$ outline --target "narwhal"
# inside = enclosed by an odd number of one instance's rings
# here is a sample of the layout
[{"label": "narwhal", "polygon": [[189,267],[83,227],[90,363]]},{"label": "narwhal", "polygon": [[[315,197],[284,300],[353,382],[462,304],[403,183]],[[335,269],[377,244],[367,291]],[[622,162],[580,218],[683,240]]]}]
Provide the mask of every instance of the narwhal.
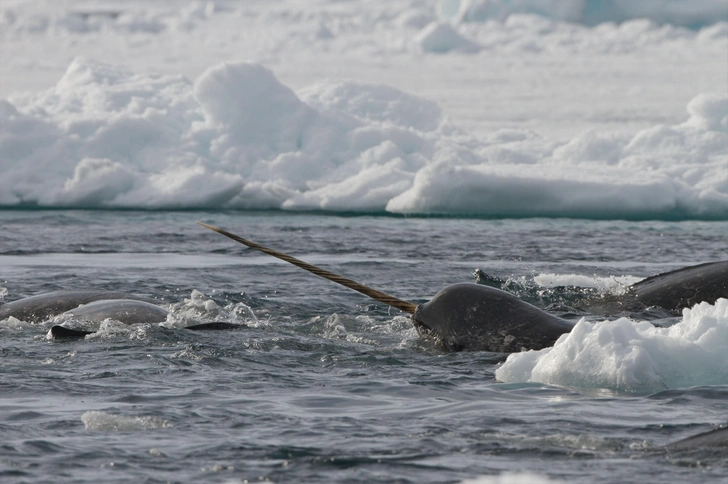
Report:
[{"label": "narwhal", "polygon": [[[434,341],[444,349],[450,351],[468,350],[472,351],[511,352],[540,349],[552,346],[561,335],[571,331],[573,324],[521,300],[514,295],[493,287],[471,283],[461,283],[448,286],[440,291],[428,302],[418,305],[400,299],[320,268],[278,251],[253,242],[214,226],[198,222],[202,226],[221,234],[244,245],[290,263],[314,274],[347,287],[411,315],[413,323],[421,337]],[[630,296],[645,300],[645,304],[660,303],[671,308],[675,304],[705,301],[713,303],[719,297],[728,297],[728,260],[696,266],[651,277],[633,286],[629,292]]]},{"label": "narwhal", "polygon": [[[291,256],[248,240],[214,226],[199,222],[202,226],[226,236],[242,244],[290,263],[317,275],[342,285],[409,314],[418,332],[423,338],[432,340],[448,351],[470,350],[475,351],[512,352],[549,347],[563,334],[571,331],[573,324],[546,312],[503,290],[481,284],[461,283],[445,287],[428,302],[418,305],[400,299],[302,261]],[[0,306],[0,321],[12,316],[28,321],[42,321],[60,313],[68,312],[81,319],[99,321],[109,318],[128,324],[160,322],[166,320],[167,311],[159,306],[123,293],[104,291],[62,291],[26,298]],[[638,300],[646,306],[656,306],[672,310],[705,301],[712,303],[720,297],[728,297],[728,260],[693,266],[653,276],[631,286],[624,297]],[[82,337],[89,333],[54,325],[50,334],[57,338]],[[190,326],[186,329],[226,329],[240,326],[223,322],[213,322]]]},{"label": "narwhal", "polygon": [[[79,290],[75,291],[55,291],[21,299],[0,306],[0,321],[13,317],[26,322],[39,323],[58,315],[64,314],[83,321],[99,323],[107,319],[118,321],[127,325],[146,323],[160,323],[167,320],[168,311],[146,299],[122,292],[90,290]],[[48,333],[55,339],[72,339],[81,338],[94,332],[68,328],[60,325],[53,325]],[[239,328],[245,325],[225,322],[209,322],[186,326],[184,329],[193,330],[214,330]]]}]

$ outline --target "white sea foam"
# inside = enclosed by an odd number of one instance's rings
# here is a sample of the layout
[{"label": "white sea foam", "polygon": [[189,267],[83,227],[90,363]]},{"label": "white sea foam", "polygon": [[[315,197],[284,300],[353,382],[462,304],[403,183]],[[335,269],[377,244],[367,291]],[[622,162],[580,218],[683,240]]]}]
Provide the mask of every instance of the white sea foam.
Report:
[{"label": "white sea foam", "polygon": [[160,326],[183,328],[190,325],[212,322],[225,322],[235,324],[255,324],[257,319],[252,309],[243,303],[231,303],[222,307],[198,290],[193,289],[189,298],[185,298],[182,302],[170,304],[168,318]]},{"label": "white sea foam", "polygon": [[102,411],[87,411],[81,417],[86,429],[97,431],[120,431],[124,432],[141,430],[171,428],[172,424],[168,421],[151,416],[123,416],[110,414]]},{"label": "white sea foam", "polygon": [[351,211],[386,211],[397,213],[611,217],[678,217],[725,218],[728,214],[728,172],[724,169],[728,148],[728,95],[706,93],[696,96],[687,106],[689,117],[681,124],[644,129],[633,136],[589,132],[565,142],[544,138],[526,130],[499,131],[482,140],[453,127],[436,104],[381,84],[325,80],[295,92],[279,82],[271,71],[256,63],[226,63],[209,68],[194,83],[182,77],[139,74],[84,58],[76,58],[54,88],[35,94],[13,96],[0,104],[2,178],[0,182],[0,205],[166,208],[264,208]]},{"label": "white sea foam", "polygon": [[571,387],[612,390],[617,392],[644,394],[663,390],[705,385],[728,385],[728,299],[719,299],[715,304],[701,303],[689,309],[684,309],[682,321],[668,328],[655,327],[648,322],[636,322],[625,318],[595,323],[580,320],[571,332],[562,336],[552,348],[512,354],[496,372],[496,378],[503,382],[536,382]]},{"label": "white sea foam", "polygon": [[631,285],[643,279],[643,278],[632,276],[615,276],[607,277],[591,276],[575,274],[565,274],[543,273],[533,277],[534,282],[540,286],[551,288],[561,286],[569,286],[595,288],[602,291],[621,292]]},{"label": "white sea foam", "polygon": [[560,480],[553,480],[545,476],[540,475],[528,472],[507,472],[494,476],[482,476],[472,479],[467,479],[461,482],[461,484],[557,484],[565,481]]}]

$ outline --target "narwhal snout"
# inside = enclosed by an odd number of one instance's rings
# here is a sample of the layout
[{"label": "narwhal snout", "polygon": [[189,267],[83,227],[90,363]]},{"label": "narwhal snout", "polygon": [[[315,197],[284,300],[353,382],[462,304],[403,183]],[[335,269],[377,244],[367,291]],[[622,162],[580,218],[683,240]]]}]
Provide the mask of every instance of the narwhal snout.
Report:
[{"label": "narwhal snout", "polygon": [[418,305],[411,317],[411,319],[414,326],[419,333],[420,329],[428,329],[426,325],[423,323],[422,316],[422,305]]},{"label": "narwhal snout", "polygon": [[427,308],[428,303],[418,305],[411,317],[412,322],[419,335],[424,338],[431,338],[436,335],[435,328],[431,324],[431,318],[428,317]]}]

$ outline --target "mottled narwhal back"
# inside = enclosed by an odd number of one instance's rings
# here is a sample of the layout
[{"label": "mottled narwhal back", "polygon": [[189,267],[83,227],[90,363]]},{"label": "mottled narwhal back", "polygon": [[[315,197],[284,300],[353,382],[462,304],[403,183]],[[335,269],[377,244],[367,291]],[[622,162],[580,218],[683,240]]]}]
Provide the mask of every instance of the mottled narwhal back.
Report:
[{"label": "mottled narwhal back", "polygon": [[704,301],[713,304],[719,298],[728,298],[728,261],[718,261],[692,266],[646,278],[630,287],[630,294],[636,296],[639,301],[646,306],[660,307],[672,311],[678,311]]},{"label": "mottled narwhal back", "polygon": [[469,283],[462,283],[449,286],[440,291],[429,302],[419,305],[412,317],[414,324],[422,337],[436,340],[448,351],[473,350],[500,352],[515,352],[531,349],[539,349],[552,346],[559,336],[570,331],[573,325],[519,299],[514,295],[492,287]]},{"label": "mottled narwhal back", "polygon": [[101,322],[107,319],[111,319],[129,325],[144,323],[158,323],[163,322],[167,319],[168,311],[162,307],[142,301],[125,299],[117,300],[102,300],[89,303],[68,311],[65,313],[79,319],[95,322]]},{"label": "mottled narwhal back", "polygon": [[74,309],[81,305],[100,300],[125,299],[139,300],[140,298],[124,293],[108,291],[80,290],[76,291],[56,291],[33,296],[7,303],[0,307],[0,321],[13,316],[20,320],[35,323],[45,321],[51,317],[69,310]]}]

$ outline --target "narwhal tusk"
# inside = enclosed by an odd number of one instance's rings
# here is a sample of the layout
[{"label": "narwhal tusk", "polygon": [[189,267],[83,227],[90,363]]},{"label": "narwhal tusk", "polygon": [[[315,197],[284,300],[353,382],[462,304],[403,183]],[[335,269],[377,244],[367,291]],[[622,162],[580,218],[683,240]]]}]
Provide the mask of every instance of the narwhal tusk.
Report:
[{"label": "narwhal tusk", "polygon": [[272,256],[292,264],[316,275],[359,292],[378,301],[413,315],[417,306],[416,305],[386,294],[352,280],[330,272],[305,262],[286,254],[264,246],[243,238],[217,227],[197,221],[199,225],[221,234],[244,245]]}]

